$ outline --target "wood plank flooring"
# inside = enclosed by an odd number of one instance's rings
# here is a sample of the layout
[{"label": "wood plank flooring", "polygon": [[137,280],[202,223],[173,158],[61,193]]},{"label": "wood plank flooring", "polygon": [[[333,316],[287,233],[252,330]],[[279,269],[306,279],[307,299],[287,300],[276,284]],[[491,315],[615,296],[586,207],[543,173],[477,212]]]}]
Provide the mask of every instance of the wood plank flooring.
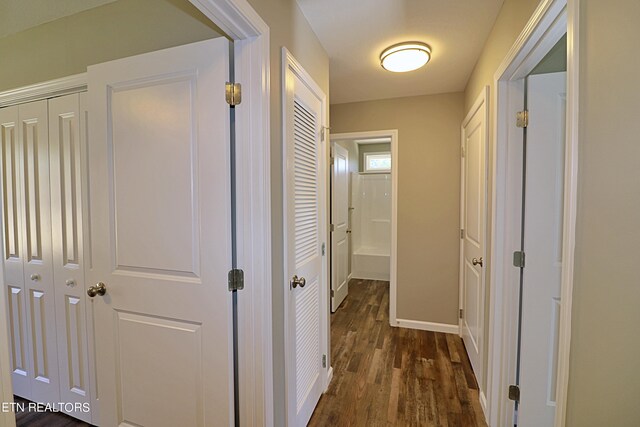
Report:
[{"label": "wood plank flooring", "polygon": [[[66,415],[62,413],[48,412],[33,412],[25,411],[16,413],[16,421],[17,427],[89,427],[90,425]],[[15,396],[13,400],[17,403],[24,403],[27,410],[29,401],[16,396]]]},{"label": "wood plank flooring", "polygon": [[333,378],[328,390],[322,397],[310,421],[309,426],[426,426],[461,427],[486,426],[479,402],[477,383],[461,339],[455,335],[389,327],[389,282],[352,280],[349,285],[349,294],[337,312],[331,315],[331,339]]}]

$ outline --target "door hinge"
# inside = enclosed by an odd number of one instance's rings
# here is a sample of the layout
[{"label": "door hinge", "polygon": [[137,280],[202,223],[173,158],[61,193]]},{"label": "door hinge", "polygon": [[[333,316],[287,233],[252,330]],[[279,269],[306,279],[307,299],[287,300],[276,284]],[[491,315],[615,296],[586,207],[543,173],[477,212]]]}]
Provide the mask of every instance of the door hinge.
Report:
[{"label": "door hinge", "polygon": [[334,164],[334,162],[335,160],[333,156],[330,156],[330,165],[333,166]]},{"label": "door hinge", "polygon": [[321,247],[321,251],[323,257],[324,256],[326,252],[326,243],[322,243]]},{"label": "door hinge", "polygon": [[509,385],[508,392],[508,399],[516,402],[519,402],[520,396],[520,389],[518,385]]},{"label": "door hinge", "polygon": [[234,83],[226,82],[225,86],[225,90],[226,102],[231,106],[235,106],[240,104],[242,96],[241,83]]},{"label": "door hinge", "polygon": [[228,283],[229,291],[236,291],[244,289],[244,274],[243,270],[239,269],[231,269],[228,274]]},{"label": "door hinge", "polygon": [[460,238],[463,239],[464,239],[465,235],[465,233],[464,229],[461,229],[460,232]]},{"label": "door hinge", "polygon": [[515,251],[513,254],[513,263],[514,267],[523,268],[525,267],[525,252],[523,251]]},{"label": "door hinge", "polygon": [[462,319],[463,319],[463,309],[459,309],[459,318]]},{"label": "door hinge", "polygon": [[330,296],[333,298],[335,295],[335,291],[333,290],[330,291]]},{"label": "door hinge", "polygon": [[327,131],[331,129],[330,127],[322,126],[321,129],[321,140],[325,140],[326,132]]},{"label": "door hinge", "polygon": [[462,145],[461,148],[461,157],[464,158],[465,158],[466,154],[466,149],[464,145]]},{"label": "door hinge", "polygon": [[330,224],[330,232],[334,232],[335,230],[335,226],[334,224]]},{"label": "door hinge", "polygon": [[322,359],[322,367],[325,368],[327,367],[327,358],[326,354],[323,354]]},{"label": "door hinge", "polygon": [[529,115],[527,110],[522,110],[524,111],[519,111],[516,115],[516,126],[520,128],[524,128],[528,127],[529,119]]}]

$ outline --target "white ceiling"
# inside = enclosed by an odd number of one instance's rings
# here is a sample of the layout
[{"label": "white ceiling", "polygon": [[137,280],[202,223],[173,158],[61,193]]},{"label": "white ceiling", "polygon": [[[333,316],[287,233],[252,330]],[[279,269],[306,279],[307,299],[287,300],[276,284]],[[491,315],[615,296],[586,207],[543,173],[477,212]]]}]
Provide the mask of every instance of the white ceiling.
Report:
[{"label": "white ceiling", "polygon": [[4,37],[67,16],[71,15],[96,7],[116,1],[117,0],[0,0],[0,37]]},{"label": "white ceiling", "polygon": [[[504,0],[297,0],[302,10],[330,57],[330,98],[332,104],[378,99],[461,91],[465,89],[466,84]],[[384,70],[379,64],[379,55],[385,47],[404,41],[420,41],[429,44],[432,49],[432,59],[424,68],[408,73],[394,73]]]}]

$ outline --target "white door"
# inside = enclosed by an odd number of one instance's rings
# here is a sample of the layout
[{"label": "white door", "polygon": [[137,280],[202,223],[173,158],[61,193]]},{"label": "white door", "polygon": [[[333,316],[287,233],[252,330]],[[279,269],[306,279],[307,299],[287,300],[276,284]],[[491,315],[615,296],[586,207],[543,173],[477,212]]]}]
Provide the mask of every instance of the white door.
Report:
[{"label": "white door", "polygon": [[104,284],[107,294],[94,296],[97,362],[101,426],[227,426],[233,423],[232,309],[227,277],[231,264],[230,122],[229,108],[225,101],[225,84],[229,71],[229,45],[227,39],[219,38],[114,61],[89,67],[89,148],[91,247],[90,256],[93,267],[86,276],[97,293],[99,282]]},{"label": "white door", "polygon": [[487,139],[486,102],[484,100],[464,124],[462,129],[463,173],[462,227],[463,229],[461,270],[462,290],[461,300],[462,310],[461,327],[463,340],[474,372],[479,384],[483,384],[484,332],[484,312],[486,299],[484,266],[487,162]]},{"label": "white door", "polygon": [[562,256],[564,168],[566,106],[566,72],[528,76],[527,107],[529,111],[529,123],[527,128],[526,157],[524,233],[524,248],[526,263],[523,272],[521,342],[520,363],[520,398],[518,418],[518,425],[524,427],[554,426],[557,359],[559,326]]},{"label": "white door", "polygon": [[15,394],[42,403],[56,403],[60,401],[55,316],[54,283],[52,262],[49,166],[49,131],[47,101],[43,100],[5,109],[2,113],[3,171],[5,258],[5,278],[8,288],[8,307],[11,329],[12,372]]},{"label": "white door", "polygon": [[328,293],[323,265],[324,224],[326,204],[324,190],[324,158],[326,154],[321,136],[321,120],[323,104],[299,76],[287,66],[285,78],[286,84],[284,120],[285,144],[285,209],[286,245],[285,249],[287,282],[286,287],[288,310],[285,320],[288,330],[288,348],[292,354],[286,354],[287,374],[287,408],[289,427],[306,426],[323,391],[323,375],[326,371],[322,365],[323,338],[322,327],[322,309]]},{"label": "white door", "polygon": [[[81,99],[85,99],[86,93],[58,97],[49,100],[49,113],[51,200],[53,262],[56,306],[56,317],[60,379],[60,397],[63,402],[83,404],[91,404],[89,361],[88,330],[86,319],[86,301],[83,247],[82,159],[86,154],[83,135],[81,135]],[[75,405],[73,411],[64,411],[71,415],[86,422],[92,422],[92,411],[75,410]]]},{"label": "white door", "polygon": [[348,167],[349,163],[348,152],[344,147],[334,143],[332,156],[331,197],[331,222],[332,226],[331,241],[332,248],[331,253],[331,309],[334,313],[348,294],[348,267],[350,254],[349,249],[349,195],[349,172]]}]

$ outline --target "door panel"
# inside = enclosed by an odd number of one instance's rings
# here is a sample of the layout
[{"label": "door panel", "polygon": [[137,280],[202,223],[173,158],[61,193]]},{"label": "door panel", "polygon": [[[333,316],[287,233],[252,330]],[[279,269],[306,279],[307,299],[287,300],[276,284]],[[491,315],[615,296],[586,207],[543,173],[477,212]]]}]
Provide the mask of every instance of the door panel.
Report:
[{"label": "door panel", "polygon": [[484,263],[486,202],[487,156],[487,137],[486,102],[482,102],[480,106],[462,129],[464,158],[463,165],[463,200],[462,227],[464,231],[462,243],[462,292],[461,301],[463,313],[461,321],[463,340],[473,369],[479,384],[482,388],[483,380],[484,348],[485,344],[484,333],[484,316],[486,299]]},{"label": "door panel", "polygon": [[332,275],[331,286],[332,290],[331,305],[332,312],[336,311],[348,293],[348,266],[350,254],[349,249],[349,181],[350,177],[348,168],[349,162],[348,150],[337,144],[333,145],[333,157],[331,191],[332,202],[331,209],[333,231],[331,235],[332,243]]},{"label": "door panel", "polygon": [[321,140],[321,125],[322,103],[305,84],[288,66],[286,72],[285,130],[286,134],[285,155],[286,162],[285,185],[286,196],[285,200],[287,239],[286,250],[288,279],[296,276],[305,280],[304,286],[288,282],[288,320],[288,347],[294,354],[286,359],[287,367],[288,408],[289,426],[303,426],[307,424],[322,393],[324,369],[322,365],[323,338],[322,321],[323,292],[327,294],[326,279],[323,269],[322,248],[326,200],[323,191],[323,168],[324,146]]},{"label": "door panel", "polygon": [[520,370],[520,398],[518,418],[518,426],[554,426],[556,376],[559,324],[562,253],[565,129],[566,107],[566,72],[528,76],[527,99],[530,120],[527,128],[526,163],[526,193],[524,223],[524,250],[526,254],[526,265],[523,271]]},{"label": "door panel", "polygon": [[100,388],[101,424],[128,426],[213,426],[233,424],[233,379],[231,294],[227,288],[227,274],[231,265],[230,125],[229,108],[225,101],[225,84],[229,73],[228,41],[220,38],[97,65],[89,68],[91,250],[93,266],[88,275],[91,284],[105,282],[107,293],[94,299],[98,381]]}]

